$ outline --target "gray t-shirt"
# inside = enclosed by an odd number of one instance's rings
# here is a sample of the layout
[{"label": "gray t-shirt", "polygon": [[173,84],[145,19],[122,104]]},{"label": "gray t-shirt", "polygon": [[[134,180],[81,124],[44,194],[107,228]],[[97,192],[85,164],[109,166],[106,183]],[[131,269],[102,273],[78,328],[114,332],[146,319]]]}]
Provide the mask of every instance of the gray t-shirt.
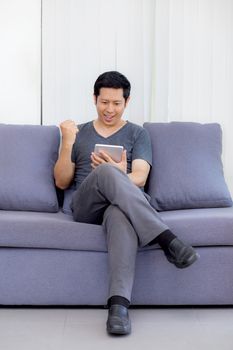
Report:
[{"label": "gray t-shirt", "polygon": [[122,145],[127,151],[127,173],[131,172],[132,161],[135,159],[142,159],[146,161],[152,166],[152,153],[150,137],[146,130],[142,127],[128,121],[124,126],[109,137],[104,137],[97,133],[93,125],[93,120],[84,124],[78,125],[79,131],[73,146],[71,159],[74,164],[75,162],[75,173],[74,180],[77,188],[92,170],[91,163],[91,152],[93,152],[95,144],[99,144]]}]

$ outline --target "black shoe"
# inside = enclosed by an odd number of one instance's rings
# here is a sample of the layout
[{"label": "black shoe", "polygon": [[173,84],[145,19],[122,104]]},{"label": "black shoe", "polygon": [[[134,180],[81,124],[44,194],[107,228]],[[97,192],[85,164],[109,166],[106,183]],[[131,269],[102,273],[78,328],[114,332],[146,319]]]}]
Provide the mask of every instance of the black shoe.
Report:
[{"label": "black shoe", "polygon": [[185,244],[177,238],[176,238],[171,241],[166,250],[164,250],[166,256],[169,262],[174,264],[177,268],[185,268],[189,266],[195,262],[199,257],[199,254],[197,254],[192,246],[189,246]]},{"label": "black shoe", "polygon": [[125,306],[116,304],[114,304],[109,308],[107,324],[107,332],[110,334],[114,334],[123,335],[130,334],[131,330],[131,323],[129,317],[128,310]]}]

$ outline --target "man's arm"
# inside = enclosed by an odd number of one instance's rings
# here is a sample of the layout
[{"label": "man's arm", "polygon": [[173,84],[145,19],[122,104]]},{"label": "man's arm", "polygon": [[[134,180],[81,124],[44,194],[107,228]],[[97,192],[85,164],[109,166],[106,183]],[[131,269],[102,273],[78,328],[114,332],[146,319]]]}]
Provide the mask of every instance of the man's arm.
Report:
[{"label": "man's arm", "polygon": [[62,143],[60,152],[59,157],[55,165],[54,170],[54,175],[56,186],[61,189],[65,189],[68,188],[73,179],[75,170],[75,164],[71,160],[72,147],[73,147],[78,129],[74,121],[67,120],[60,124],[62,136]]},{"label": "man's arm", "polygon": [[128,174],[128,176],[134,184],[140,187],[144,187],[150,170],[150,166],[147,162],[147,161],[140,159],[136,159],[132,161],[132,169],[131,173]]}]

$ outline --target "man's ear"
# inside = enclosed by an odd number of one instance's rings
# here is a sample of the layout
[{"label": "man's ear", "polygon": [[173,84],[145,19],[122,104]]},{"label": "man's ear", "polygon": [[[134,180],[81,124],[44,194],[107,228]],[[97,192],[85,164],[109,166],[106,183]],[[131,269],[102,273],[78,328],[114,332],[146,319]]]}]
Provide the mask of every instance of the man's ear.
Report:
[{"label": "man's ear", "polygon": [[126,108],[130,100],[130,96],[126,99],[125,104],[125,108]]},{"label": "man's ear", "polygon": [[93,98],[95,106],[97,103],[97,99],[96,95],[93,94]]}]

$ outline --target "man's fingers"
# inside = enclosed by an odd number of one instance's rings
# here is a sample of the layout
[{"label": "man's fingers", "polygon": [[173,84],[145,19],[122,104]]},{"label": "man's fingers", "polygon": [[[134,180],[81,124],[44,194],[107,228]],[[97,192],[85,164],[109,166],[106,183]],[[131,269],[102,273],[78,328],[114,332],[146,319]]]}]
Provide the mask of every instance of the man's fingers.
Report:
[{"label": "man's fingers", "polygon": [[113,161],[111,157],[106,153],[102,151],[100,151],[101,158],[105,160],[105,161],[109,163],[113,163]]},{"label": "man's fingers", "polygon": [[105,160],[98,156],[94,153],[91,154],[91,159],[94,164],[98,165],[106,162]]},{"label": "man's fingers", "polygon": [[96,164],[95,165],[99,164],[99,163],[92,154],[91,157],[92,164]]}]

